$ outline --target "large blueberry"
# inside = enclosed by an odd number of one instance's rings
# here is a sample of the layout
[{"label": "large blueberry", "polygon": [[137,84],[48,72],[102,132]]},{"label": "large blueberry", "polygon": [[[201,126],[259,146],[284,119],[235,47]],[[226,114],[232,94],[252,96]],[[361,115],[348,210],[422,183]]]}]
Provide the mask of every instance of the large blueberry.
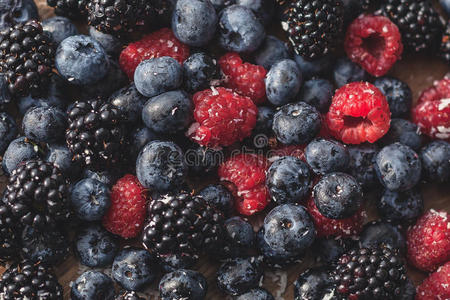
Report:
[{"label": "large blueberry", "polygon": [[56,45],[63,41],[65,39],[70,36],[77,35],[78,31],[75,25],[67,18],[60,16],[56,16],[42,21],[42,25],[44,32],[48,33]]},{"label": "large blueberry", "polygon": [[216,259],[217,254],[225,258],[241,257],[245,257],[250,255],[252,249],[255,244],[255,233],[251,224],[242,218],[238,216],[227,219],[224,223],[224,236],[222,237],[223,243],[218,244],[218,249],[214,251],[213,255]]},{"label": "large blueberry", "polygon": [[107,231],[100,225],[92,224],[81,229],[78,233],[75,239],[75,247],[76,253],[82,264],[91,267],[103,267],[112,263],[119,247],[116,239],[112,234]]},{"label": "large blueberry", "polygon": [[202,197],[208,204],[216,208],[222,212],[226,217],[232,214],[234,210],[234,200],[233,196],[229,190],[223,185],[219,184],[212,184],[205,187],[199,191],[198,195]]},{"label": "large blueberry", "polygon": [[417,125],[407,120],[395,118],[392,118],[389,130],[379,141],[380,144],[384,146],[398,142],[408,146],[415,151],[417,151],[421,148],[422,142],[422,138],[420,134],[419,135],[419,130]]},{"label": "large blueberry", "polygon": [[280,106],[288,103],[295,99],[300,89],[302,82],[302,75],[300,70],[294,60],[286,59],[275,63],[267,74],[265,80],[267,100],[276,106]]},{"label": "large blueberry", "polygon": [[374,144],[362,144],[360,145],[354,145],[348,146],[348,149],[350,157],[348,169],[349,174],[353,176],[360,184],[362,188],[367,189],[373,188],[379,184],[379,183],[374,166],[374,159],[378,151],[378,147]]},{"label": "large blueberry", "polygon": [[85,272],[76,279],[73,283],[71,287],[71,299],[76,300],[96,300],[100,299],[105,300],[113,300],[115,291],[114,290],[114,284],[111,278],[99,271],[90,270]]},{"label": "large blueberry", "polygon": [[259,251],[263,257],[265,265],[266,265],[272,268],[281,268],[300,262],[305,253],[299,253],[291,252],[285,249],[277,250],[273,248],[265,241],[264,236],[264,226],[258,232],[256,237],[257,245]]},{"label": "large blueberry", "polygon": [[116,37],[112,35],[101,32],[95,29],[94,27],[90,26],[89,28],[89,32],[90,36],[100,43],[106,52],[107,53],[114,56],[119,54],[121,52],[123,44],[121,40]]},{"label": "large blueberry", "polygon": [[5,29],[13,25],[20,23],[24,23],[30,20],[39,20],[39,16],[37,7],[33,0],[0,0],[0,30]]},{"label": "large blueberry", "polygon": [[305,150],[305,154],[308,165],[312,168],[315,173],[323,175],[333,172],[344,171],[348,168],[349,160],[349,153],[346,147],[341,143],[337,141],[318,138],[309,143]]},{"label": "large blueberry", "polygon": [[83,179],[76,183],[73,188],[70,195],[72,206],[77,216],[82,220],[91,221],[101,220],[111,204],[109,189],[107,185],[97,180],[88,178],[89,179]]},{"label": "large blueberry", "polygon": [[223,263],[219,268],[217,272],[217,284],[220,290],[230,295],[235,296],[245,293],[258,286],[260,279],[263,274],[263,270],[261,262],[258,258],[251,257],[249,258],[239,258],[231,259]]},{"label": "large blueberry", "polygon": [[81,172],[81,167],[77,162],[72,159],[73,155],[67,147],[66,145],[60,145],[54,144],[48,146],[48,152],[46,156],[46,161],[50,162],[57,166],[62,173],[71,178],[76,178]]},{"label": "large blueberry", "polygon": [[422,195],[419,189],[415,188],[403,192],[399,192],[386,190],[385,191],[377,205],[379,214],[383,219],[388,220],[394,223],[406,224],[410,224],[414,222],[423,212],[423,202]]},{"label": "large blueberry", "polygon": [[2,112],[0,112],[0,156],[4,156],[3,155],[8,146],[17,135],[18,131],[18,129],[15,121],[11,116],[6,113]]},{"label": "large blueberry", "polygon": [[326,113],[329,109],[334,92],[334,88],[330,81],[323,79],[318,78],[316,79],[311,79],[305,82],[299,94],[298,99],[309,104],[313,106],[322,113]]},{"label": "large blueberry", "polygon": [[262,65],[268,71],[276,62],[284,59],[288,59],[290,57],[289,50],[286,44],[274,36],[270,35],[267,35],[264,41],[260,47],[255,51],[254,55],[254,59],[257,65]]},{"label": "large blueberry", "polygon": [[63,140],[67,124],[67,118],[65,113],[61,110],[55,107],[35,107],[30,109],[29,109],[23,117],[22,126],[23,131],[26,137],[30,138],[38,142],[51,143]]},{"label": "large blueberry", "polygon": [[390,223],[381,221],[373,221],[366,224],[361,232],[359,241],[360,247],[367,248],[382,247],[386,247],[399,250],[401,253],[405,253],[406,249],[406,241],[401,232],[399,227],[395,226]]},{"label": "large blueberry", "polygon": [[37,144],[33,141],[25,137],[19,137],[11,142],[4,153],[2,161],[2,168],[5,173],[9,174],[22,162],[29,160],[34,159],[39,157],[39,148]]},{"label": "large blueberry", "polygon": [[423,170],[426,179],[431,182],[441,182],[441,183],[450,181],[450,144],[445,141],[433,141],[423,148],[420,153],[420,157],[422,162]]},{"label": "large blueberry", "polygon": [[409,86],[404,82],[398,79],[391,77],[382,77],[375,80],[373,84],[385,95],[388,102],[391,113],[392,118],[408,117],[411,109],[412,101],[412,92]]},{"label": "large blueberry", "polygon": [[199,52],[192,55],[187,59],[183,62],[184,80],[184,86],[188,92],[194,92],[205,89],[209,88],[213,80],[218,78],[219,74],[216,60],[203,52]]},{"label": "large blueberry", "polygon": [[205,277],[200,273],[196,271],[183,269],[179,269],[167,274],[163,276],[159,284],[159,293],[162,300],[174,300],[178,299],[195,300],[201,300],[205,299],[207,290],[207,282]]},{"label": "large blueberry", "polygon": [[349,83],[359,81],[364,81],[367,76],[366,72],[357,64],[353,62],[349,59],[347,57],[338,59],[334,67],[333,74],[333,79],[335,84],[337,88],[341,87]]},{"label": "large blueberry", "polygon": [[119,108],[125,117],[127,121],[133,123],[141,121],[141,112],[144,105],[147,99],[138,92],[134,84],[131,84],[117,91],[110,97],[109,101],[115,106]]}]

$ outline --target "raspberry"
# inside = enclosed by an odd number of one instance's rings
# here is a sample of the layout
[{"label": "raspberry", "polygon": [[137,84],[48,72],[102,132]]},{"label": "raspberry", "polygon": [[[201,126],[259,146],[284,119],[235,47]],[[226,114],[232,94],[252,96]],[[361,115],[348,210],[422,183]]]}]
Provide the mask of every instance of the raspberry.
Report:
[{"label": "raspberry", "polygon": [[421,131],[432,138],[441,139],[450,139],[450,78],[444,78],[443,80],[437,81],[434,85],[423,92],[419,98],[417,104],[412,111],[412,116],[413,122],[417,124],[420,127]]},{"label": "raspberry", "polygon": [[420,286],[418,286],[417,291],[416,300],[429,300],[450,299],[450,262],[447,262],[446,264],[439,268],[436,272],[431,274],[428,278],[424,280]]},{"label": "raspberry", "polygon": [[327,125],[330,132],[334,137],[348,144],[359,144],[366,141],[373,143],[388,132],[390,124],[390,110],[385,96],[372,84],[365,82],[353,82],[342,87],[335,93],[329,111],[326,116]]},{"label": "raspberry", "polygon": [[136,177],[132,175],[126,175],[118,180],[111,190],[111,206],[103,219],[103,226],[109,231],[124,238],[132,238],[137,236],[142,230],[146,216],[146,201],[145,190]]},{"label": "raspberry", "polygon": [[194,117],[197,122],[192,124],[187,134],[194,140],[202,145],[211,147],[228,146],[249,136],[256,124],[256,119],[258,110],[250,98],[238,95],[230,90],[218,87],[220,88],[213,88],[199,92],[194,95],[193,100],[195,106]]},{"label": "raspberry", "polygon": [[439,265],[449,260],[450,260],[450,222],[448,214],[443,211],[430,210],[421,217],[414,226],[409,229],[407,235],[408,257],[410,263],[419,269],[426,271],[435,271]]},{"label": "raspberry", "polygon": [[268,162],[263,156],[252,154],[240,154],[230,158],[219,167],[218,174],[222,181],[226,181],[230,182],[227,186],[233,193],[235,196],[235,205],[240,214],[247,215],[252,215],[264,209],[269,202],[269,194],[265,185],[266,175],[266,171],[268,167]]},{"label": "raspberry", "polygon": [[344,47],[349,58],[354,62],[358,64],[370,74],[378,77],[386,74],[400,57],[403,51],[403,46],[401,40],[401,35],[397,26],[387,18],[383,16],[377,16],[363,15],[354,20],[347,30]]},{"label": "raspberry", "polygon": [[362,209],[350,218],[342,219],[331,219],[327,218],[320,213],[317,208],[312,197],[310,197],[307,202],[307,207],[308,211],[313,219],[318,237],[336,236],[343,237],[348,237],[353,236],[359,234],[362,230],[363,224],[366,217],[366,212]]},{"label": "raspberry", "polygon": [[130,44],[121,52],[119,59],[119,63],[122,69],[132,81],[134,76],[134,71],[141,61],[148,59],[166,56],[169,56],[175,59],[181,64],[189,57],[189,47],[177,40],[175,36],[171,30],[166,27],[145,36],[140,40]]},{"label": "raspberry", "polygon": [[247,63],[244,64],[238,53],[228,53],[220,58],[219,63],[222,71],[226,77],[225,80],[225,86],[244,96],[251,98],[255,104],[260,104],[264,102],[266,98],[265,88],[265,84],[264,80],[267,72],[264,67]]}]

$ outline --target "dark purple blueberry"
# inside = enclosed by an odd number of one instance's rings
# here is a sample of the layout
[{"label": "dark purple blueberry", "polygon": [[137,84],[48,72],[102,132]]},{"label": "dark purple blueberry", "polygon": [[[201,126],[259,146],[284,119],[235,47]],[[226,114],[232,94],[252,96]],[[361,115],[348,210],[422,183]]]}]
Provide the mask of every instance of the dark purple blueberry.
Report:
[{"label": "dark purple blueberry", "polygon": [[316,300],[323,299],[338,300],[336,286],[330,273],[327,269],[323,267],[308,269],[300,275],[297,279],[294,284],[294,300]]},{"label": "dark purple blueberry", "polygon": [[408,117],[411,109],[412,101],[412,92],[408,85],[404,82],[398,79],[390,77],[383,77],[375,80],[374,85],[385,95],[388,102],[391,113],[391,118],[399,118]]},{"label": "dark purple blueberry", "polygon": [[293,101],[296,97],[302,84],[302,74],[300,69],[297,65],[296,62],[290,59],[285,59],[275,63],[268,72],[265,78],[266,95],[269,102],[276,106],[284,105]]},{"label": "dark purple blueberry", "polygon": [[3,156],[2,161],[2,168],[5,173],[9,175],[19,164],[25,161],[33,159],[39,158],[40,154],[40,149],[37,143],[25,137],[20,137],[13,140],[8,146]]},{"label": "dark purple blueberry", "polygon": [[268,35],[261,46],[254,54],[254,59],[256,64],[263,66],[266,70],[270,70],[270,69],[276,62],[284,59],[288,59],[290,57],[289,50],[286,44],[274,36]]},{"label": "dark purple blueberry", "polygon": [[70,198],[73,209],[79,219],[87,221],[96,221],[101,220],[107,211],[111,204],[110,195],[110,191],[107,185],[95,179],[86,178],[79,181],[72,187]]},{"label": "dark purple blueberry", "polygon": [[162,300],[186,299],[189,300],[202,300],[206,298],[206,294],[208,287],[206,279],[202,274],[196,271],[184,269],[179,269],[167,274],[163,276],[159,284],[159,293]]},{"label": "dark purple blueberry", "polygon": [[417,151],[421,148],[422,144],[422,138],[419,130],[417,125],[407,120],[393,118],[391,121],[390,129],[379,141],[380,145],[386,146],[398,142],[407,146],[408,146],[415,151]]},{"label": "dark purple blueberry", "polygon": [[141,95],[137,90],[133,83],[117,91],[110,96],[109,101],[115,106],[120,109],[126,120],[131,123],[137,123],[141,121],[141,113],[147,98]]},{"label": "dark purple blueberry", "polygon": [[411,224],[422,214],[424,207],[422,195],[418,188],[413,188],[413,189],[401,192],[386,190],[377,204],[378,211],[382,219],[390,221],[399,224]]},{"label": "dark purple blueberry", "polygon": [[90,270],[85,272],[76,279],[73,283],[71,287],[71,299],[76,300],[94,300],[98,299],[107,300],[114,300],[114,284],[111,278],[99,271]]},{"label": "dark purple blueberry", "polygon": [[363,144],[359,145],[351,145],[347,147],[350,157],[348,169],[349,174],[353,176],[360,184],[363,189],[371,189],[379,185],[379,183],[374,166],[374,161],[375,157],[378,152],[378,147],[374,144]]},{"label": "dark purple blueberry", "polygon": [[258,287],[259,281],[263,274],[262,264],[259,258],[253,257],[247,258],[237,258],[231,259],[223,263],[219,268],[217,272],[217,284],[220,290],[229,295],[236,296],[247,292],[254,288]]},{"label": "dark purple blueberry", "polygon": [[335,84],[337,88],[339,88],[349,83],[354,82],[365,81],[367,77],[367,73],[357,64],[353,62],[349,59],[345,57],[346,58],[341,58],[337,60],[336,64],[334,65],[333,74],[333,79]]},{"label": "dark purple blueberry", "polygon": [[219,73],[216,60],[211,57],[207,54],[202,52],[199,52],[192,55],[184,61],[183,65],[184,77],[184,86],[186,90],[191,93],[209,88],[213,84],[212,80],[213,81],[219,78]]},{"label": "dark purple blueberry", "polygon": [[78,177],[81,172],[81,166],[77,162],[72,159],[73,156],[69,149],[64,145],[60,145],[54,144],[48,146],[48,151],[46,157],[46,161],[50,162],[57,166],[62,173],[63,173],[68,177],[73,179]]},{"label": "dark purple blueberry", "polygon": [[305,153],[306,161],[313,171],[317,174],[323,175],[334,172],[344,171],[348,168],[349,160],[349,153],[347,149],[343,144],[339,142],[334,140],[329,140],[321,138],[316,139],[309,143],[305,149]]},{"label": "dark purple blueberry", "polygon": [[406,249],[406,241],[399,228],[396,226],[384,221],[372,221],[364,226],[363,230],[360,235],[359,243],[361,248],[373,248],[382,246],[387,247],[393,249],[398,249],[401,253],[405,253]]},{"label": "dark purple blueberry", "polygon": [[47,19],[42,22],[42,27],[45,33],[48,33],[52,39],[55,43],[57,45],[66,38],[75,35],[79,33],[75,25],[67,18],[60,16],[56,16],[51,18]]},{"label": "dark purple blueberry", "polygon": [[450,181],[450,144],[445,141],[433,141],[423,148],[420,152],[420,156],[422,164],[422,169],[425,177],[428,181],[433,182],[438,182],[442,183]]},{"label": "dark purple blueberry", "polygon": [[[253,248],[255,244],[255,233],[251,224],[247,221],[241,217],[237,216],[227,219],[224,223],[224,230],[225,228],[224,236],[220,239],[224,241],[220,245],[219,243],[217,251],[221,256],[225,258],[246,257],[250,255]],[[218,253],[212,253],[211,257],[215,257]]]},{"label": "dark purple blueberry", "polygon": [[210,205],[221,211],[225,216],[229,216],[233,214],[234,210],[234,200],[233,196],[229,190],[224,186],[220,184],[212,184],[205,187],[199,191],[198,196],[200,196]]},{"label": "dark purple blueberry", "polygon": [[325,79],[318,78],[316,79],[310,79],[304,83],[299,95],[298,100],[305,102],[313,106],[322,113],[326,113],[330,106],[332,98],[334,94],[334,88],[331,82]]},{"label": "dark purple blueberry", "polygon": [[53,143],[63,141],[67,125],[67,116],[63,111],[55,107],[32,107],[25,114],[22,121],[22,129],[25,136],[38,142],[49,143]]},{"label": "dark purple blueberry", "polygon": [[80,263],[89,267],[103,267],[112,263],[119,248],[116,238],[112,234],[107,231],[100,225],[92,224],[94,225],[89,225],[81,229],[78,233],[75,239],[75,249],[77,256],[80,260]]},{"label": "dark purple blueberry", "polygon": [[0,112],[0,156],[3,156],[3,154],[6,150],[8,146],[14,139],[17,136],[18,130],[15,120],[8,114],[3,112]]}]

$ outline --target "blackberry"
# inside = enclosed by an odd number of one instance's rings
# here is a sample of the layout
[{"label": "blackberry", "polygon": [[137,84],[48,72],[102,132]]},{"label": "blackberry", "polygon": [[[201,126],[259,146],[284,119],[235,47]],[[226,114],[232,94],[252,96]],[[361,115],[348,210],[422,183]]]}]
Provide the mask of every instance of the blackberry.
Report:
[{"label": "blackberry", "polygon": [[65,220],[70,216],[67,197],[68,182],[59,169],[52,164],[41,160],[30,160],[21,164],[12,172],[5,192],[4,201],[11,211],[15,220],[18,220],[17,224],[24,225],[31,225],[36,228],[40,228],[44,225],[53,224],[59,221]]},{"label": "blackberry", "polygon": [[32,20],[24,24],[19,24],[0,32],[0,72],[5,74],[8,84],[8,88],[11,94],[18,96],[26,96],[31,93],[31,95],[35,96],[43,94],[47,89],[49,85],[55,58],[55,50],[51,38],[44,34],[41,24],[37,21]]},{"label": "blackberry", "polygon": [[427,0],[385,0],[379,12],[389,18],[398,26],[402,36],[402,41],[406,49],[415,52],[419,52],[427,49],[431,50],[435,50],[442,35],[443,29],[443,24],[437,12],[433,7],[431,1]]},{"label": "blackberry", "polygon": [[66,132],[66,142],[69,149],[74,155],[73,159],[89,167],[96,169],[104,169],[110,165],[118,162],[122,154],[122,150],[125,144],[125,131],[122,122],[123,117],[119,109],[113,105],[98,99],[83,102],[76,102],[68,112],[68,120],[69,126]]},{"label": "blackberry", "polygon": [[50,299],[54,300],[63,299],[63,290],[56,277],[52,269],[41,264],[37,263],[35,264],[27,260],[11,265],[3,274],[0,281],[0,298],[5,300],[16,299]]},{"label": "blackberry", "polygon": [[450,63],[450,21],[448,21],[447,24],[446,29],[442,37],[440,49],[440,56],[448,63]]},{"label": "blackberry", "polygon": [[282,24],[282,28],[288,33],[289,40],[297,54],[307,59],[316,59],[324,56],[328,54],[332,51],[341,35],[343,28],[343,2],[340,0],[298,0],[292,2],[284,13]]},{"label": "blackberry", "polygon": [[54,11],[56,15],[63,16],[73,20],[81,20],[85,18],[87,14],[87,10],[86,8],[88,1],[86,0],[47,0],[47,4],[51,7],[54,7]]},{"label": "blackberry", "polygon": [[197,254],[202,249],[209,249],[212,245],[216,246],[221,238],[223,230],[223,218],[221,214],[207,204],[201,197],[195,196],[183,192],[177,195],[167,195],[153,201],[149,206],[149,211],[148,222],[144,228],[142,241],[145,248],[150,251],[160,256],[171,254]]},{"label": "blackberry", "polygon": [[0,261],[8,260],[16,256],[18,252],[19,247],[17,234],[14,228],[13,218],[12,213],[8,206],[2,203],[0,206]]},{"label": "blackberry", "polygon": [[356,299],[360,300],[367,299],[373,300],[380,299],[397,299],[399,298],[407,278],[405,265],[400,256],[394,251],[387,248],[362,248],[360,249],[352,250],[341,257],[338,262],[336,268],[333,272],[333,276],[336,284],[338,293],[346,297],[346,299]]}]

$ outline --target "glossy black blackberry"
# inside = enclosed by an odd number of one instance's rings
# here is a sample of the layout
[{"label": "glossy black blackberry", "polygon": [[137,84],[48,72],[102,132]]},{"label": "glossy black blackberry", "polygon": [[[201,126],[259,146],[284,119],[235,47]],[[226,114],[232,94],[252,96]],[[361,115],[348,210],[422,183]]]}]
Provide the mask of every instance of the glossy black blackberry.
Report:
[{"label": "glossy black blackberry", "polygon": [[54,7],[55,15],[63,16],[73,20],[78,20],[83,19],[87,16],[87,11],[86,7],[88,2],[87,0],[47,0],[47,4],[51,7]]},{"label": "glossy black blackberry", "polygon": [[181,253],[192,254],[196,254],[203,250],[207,250],[218,244],[223,234],[223,218],[221,214],[213,208],[206,204],[203,198],[182,192],[177,195],[167,195],[155,200],[150,204],[148,220],[143,232],[143,244],[146,249],[158,255],[177,254]]},{"label": "glossy black blackberry", "polygon": [[70,213],[67,196],[68,183],[65,177],[56,166],[50,163],[40,160],[30,160],[19,165],[11,174],[5,193],[4,201],[10,209],[15,220],[18,220],[17,226],[31,225],[37,228],[56,222],[65,220],[69,217]]},{"label": "glossy black blackberry", "polygon": [[370,300],[383,299],[398,299],[401,294],[402,290],[407,278],[405,266],[400,256],[394,251],[387,248],[360,248],[362,249],[353,250],[341,256],[333,273],[334,280],[338,287],[337,288],[338,293],[346,297],[346,299]]},{"label": "glossy black blackberry", "polygon": [[8,84],[8,88],[11,94],[18,96],[26,96],[31,93],[34,96],[40,95],[46,91],[50,83],[50,78],[54,67],[55,55],[55,50],[52,41],[43,31],[41,24],[37,21],[32,20],[24,24],[19,24],[4,30],[0,32],[0,72],[5,74]]},{"label": "glossy black blackberry", "polygon": [[11,211],[7,205],[1,203],[0,208],[0,261],[8,260],[16,256],[19,250],[19,245],[17,233],[15,229],[14,219],[12,215]]},{"label": "glossy black blackberry", "polygon": [[398,26],[402,36],[402,42],[406,49],[413,52],[419,52],[427,49],[430,50],[434,50],[438,47],[441,36],[444,29],[443,24],[437,12],[432,5],[432,1],[426,0],[385,0],[380,10],[381,13],[389,18]]},{"label": "glossy black blackberry", "polygon": [[56,277],[52,269],[41,264],[37,263],[35,264],[27,260],[19,262],[10,266],[3,274],[0,281],[0,299],[8,300],[17,299],[49,299],[56,300],[63,299],[63,290]]},{"label": "glossy black blackberry", "polygon": [[343,26],[343,4],[341,0],[297,0],[291,2],[284,14],[282,23],[282,27],[288,34],[289,40],[293,47],[295,52],[306,59],[316,59],[324,56],[331,52],[335,46],[342,32]]},{"label": "glossy black blackberry", "polygon": [[123,125],[123,117],[119,109],[111,104],[98,99],[84,102],[76,102],[68,112],[68,120],[69,126],[66,132],[66,142],[69,149],[73,154],[74,161],[78,161],[87,166],[96,169],[105,169],[109,166],[113,165],[119,161],[123,154],[122,150],[126,143],[125,132]]},{"label": "glossy black blackberry", "polygon": [[450,63],[450,21],[447,21],[447,24],[446,29],[442,37],[441,41],[440,52],[440,56],[448,63]]}]

